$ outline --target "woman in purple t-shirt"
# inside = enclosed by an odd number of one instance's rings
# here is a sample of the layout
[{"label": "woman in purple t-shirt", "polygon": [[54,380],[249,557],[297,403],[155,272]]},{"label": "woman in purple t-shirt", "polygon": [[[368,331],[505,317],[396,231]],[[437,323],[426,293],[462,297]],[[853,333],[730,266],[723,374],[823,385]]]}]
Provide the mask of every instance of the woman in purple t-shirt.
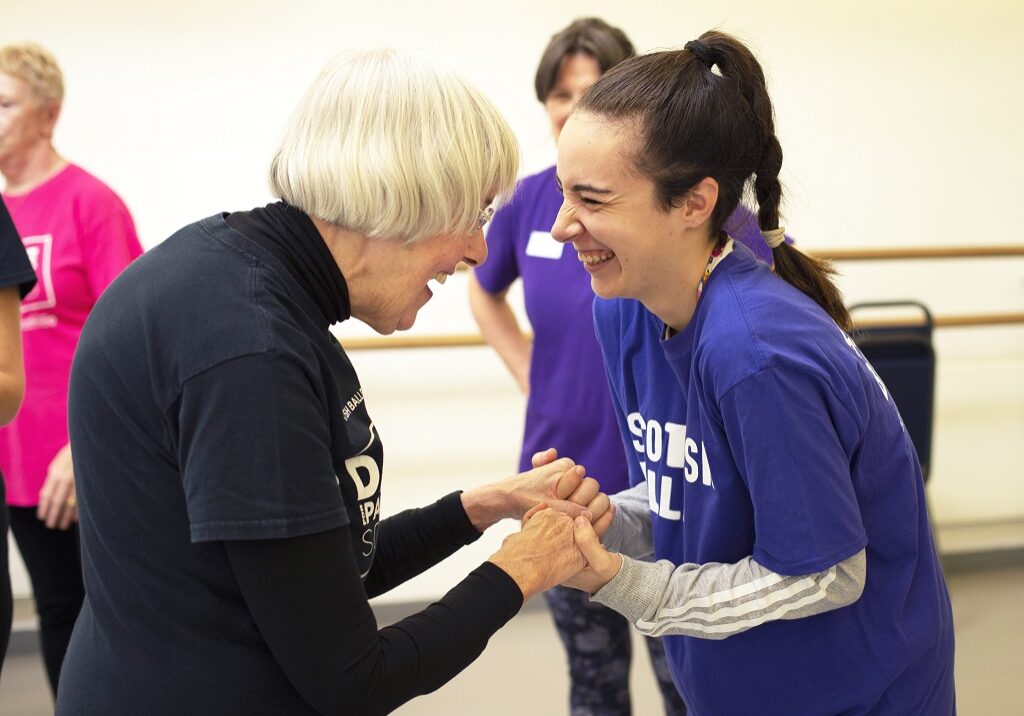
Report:
[{"label": "woman in purple t-shirt", "polygon": [[[552,167],[522,180],[513,201],[497,213],[487,236],[489,259],[474,271],[470,284],[470,306],[485,338],[500,355],[528,399],[520,469],[530,469],[531,454],[552,447],[587,466],[609,494],[628,487],[625,459],[591,318],[593,295],[587,275],[573,253],[551,239],[550,230],[562,201]],[[630,714],[628,681],[631,651],[630,627],[618,613],[589,601],[584,593],[560,586],[544,593],[568,656],[571,679],[571,714]],[[576,20],[553,37],[542,56],[535,80],[537,97],[547,111],[556,140],[575,102],[606,71],[635,52],[625,33],[597,18]],[[660,639],[646,639],[668,714],[684,714],[686,709],[669,677]],[[518,278],[522,278],[528,317],[535,336],[531,350],[506,299],[507,288]]]}]

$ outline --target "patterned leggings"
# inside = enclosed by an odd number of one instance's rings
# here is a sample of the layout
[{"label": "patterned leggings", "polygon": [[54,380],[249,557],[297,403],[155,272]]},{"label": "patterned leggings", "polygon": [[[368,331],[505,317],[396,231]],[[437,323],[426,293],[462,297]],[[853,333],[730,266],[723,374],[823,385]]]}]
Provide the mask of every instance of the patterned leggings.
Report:
[{"label": "patterned leggings", "polygon": [[[631,628],[626,619],[615,611],[593,602],[581,591],[564,587],[555,587],[544,594],[568,657],[571,682],[570,716],[630,716],[629,675],[631,656]],[[668,716],[684,716],[686,708],[670,677],[661,640],[657,638],[645,638]]]}]

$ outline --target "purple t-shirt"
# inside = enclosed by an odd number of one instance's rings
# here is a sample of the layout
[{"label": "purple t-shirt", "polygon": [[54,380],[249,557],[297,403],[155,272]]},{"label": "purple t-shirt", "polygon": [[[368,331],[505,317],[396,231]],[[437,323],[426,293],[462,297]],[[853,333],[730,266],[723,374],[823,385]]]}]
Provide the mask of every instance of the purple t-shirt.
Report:
[{"label": "purple t-shirt", "polygon": [[[734,563],[749,555],[766,568],[785,575],[803,575],[825,570],[866,548],[867,578],[862,596],[849,606],[802,619],[769,621],[722,640],[677,635],[663,637],[670,670],[692,713],[817,715],[826,714],[954,714],[953,622],[949,598],[927,518],[923,479],[915,451],[890,394],[852,342],[816,304],[737,246],[711,275],[693,317],[683,331],[663,342],[664,324],[635,300],[597,300],[594,318],[605,356],[633,485],[648,481],[655,558],[681,564]],[[714,625],[716,620],[750,618],[756,622],[771,606],[751,603],[725,614],[690,603],[679,618]],[[815,598],[807,585],[796,585],[809,600]]]},{"label": "purple t-shirt", "polygon": [[[520,276],[523,281],[526,312],[535,336],[531,356],[529,393],[519,470],[529,469],[532,453],[554,446],[560,454],[582,463],[602,483],[602,489],[612,494],[628,487],[628,476],[614,410],[606,381],[603,360],[592,322],[594,296],[589,276],[572,249],[554,240],[549,233],[563,200],[555,180],[555,166],[521,180],[513,200],[496,214],[487,234],[488,260],[474,271],[481,288],[491,293],[503,292]],[[749,211],[740,207],[727,223],[726,230],[764,260],[770,260],[770,254]]]}]

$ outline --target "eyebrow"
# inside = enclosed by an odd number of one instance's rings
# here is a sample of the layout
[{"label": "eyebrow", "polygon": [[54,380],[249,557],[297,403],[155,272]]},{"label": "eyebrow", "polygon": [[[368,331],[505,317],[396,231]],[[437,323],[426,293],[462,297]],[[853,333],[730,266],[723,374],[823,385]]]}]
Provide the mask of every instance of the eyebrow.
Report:
[{"label": "eyebrow", "polygon": [[[604,195],[613,193],[611,189],[596,187],[594,185],[583,183],[577,183],[572,186],[572,191],[576,193],[586,192]],[[556,181],[561,192],[564,188],[561,179],[556,176]]]}]

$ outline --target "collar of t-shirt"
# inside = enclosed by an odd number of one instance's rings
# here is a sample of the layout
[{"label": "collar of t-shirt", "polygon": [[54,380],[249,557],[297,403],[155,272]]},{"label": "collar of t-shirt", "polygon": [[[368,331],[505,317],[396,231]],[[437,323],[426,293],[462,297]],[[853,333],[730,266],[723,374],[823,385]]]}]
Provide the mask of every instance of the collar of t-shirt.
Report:
[{"label": "collar of t-shirt", "polygon": [[338,266],[313,222],[302,210],[281,201],[248,211],[230,213],[225,219],[229,226],[270,252],[309,295],[323,314],[326,327],[348,319],[352,314],[347,284]]}]

